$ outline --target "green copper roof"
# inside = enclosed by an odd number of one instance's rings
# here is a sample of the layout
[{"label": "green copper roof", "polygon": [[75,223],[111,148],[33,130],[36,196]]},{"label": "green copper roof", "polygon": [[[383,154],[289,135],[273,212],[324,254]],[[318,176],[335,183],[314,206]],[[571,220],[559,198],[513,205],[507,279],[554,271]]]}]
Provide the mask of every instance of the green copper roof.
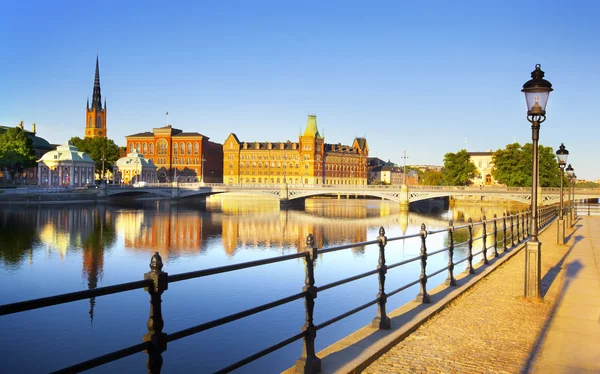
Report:
[{"label": "green copper roof", "polygon": [[316,115],[309,115],[308,118],[306,129],[303,136],[308,137],[306,136],[315,137],[320,137],[320,135],[318,131],[316,119]]}]

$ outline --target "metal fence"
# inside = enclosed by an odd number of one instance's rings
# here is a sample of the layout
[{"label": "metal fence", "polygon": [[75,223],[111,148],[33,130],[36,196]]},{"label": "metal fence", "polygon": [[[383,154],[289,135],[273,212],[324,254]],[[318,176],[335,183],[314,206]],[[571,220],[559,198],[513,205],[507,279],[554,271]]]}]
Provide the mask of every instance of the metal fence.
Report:
[{"label": "metal fence", "polygon": [[600,204],[598,203],[589,203],[581,202],[575,204],[574,209],[576,215],[600,215]]},{"label": "metal fence", "polygon": [[[447,271],[446,286],[457,286],[453,271],[456,265],[466,262],[466,272],[474,275],[473,258],[481,254],[483,264],[489,264],[489,259],[501,256],[529,238],[531,223],[530,212],[521,213],[488,219],[484,215],[481,222],[473,223],[471,219],[465,224],[456,227],[450,219],[448,228],[429,231],[423,223],[419,233],[391,238],[387,238],[383,226],[379,230],[379,236],[374,240],[320,249],[316,248],[312,234],[307,235],[306,247],[303,252],[267,259],[172,275],[162,271],[162,260],[157,251],[151,258],[150,272],[144,274],[143,280],[9,304],[0,306],[0,316],[143,288],[148,292],[150,299],[150,311],[147,323],[148,333],[144,335],[142,343],[126,347],[108,354],[102,355],[63,369],[56,372],[77,372],[87,370],[143,351],[147,352],[147,364],[149,373],[160,373],[163,361],[162,354],[166,349],[168,343],[301,299],[305,302],[305,324],[300,332],[237,362],[232,363],[217,372],[221,373],[230,372],[298,340],[303,340],[302,352],[295,366],[297,371],[305,373],[319,373],[322,365],[315,353],[315,342],[318,331],[371,306],[377,305],[377,313],[370,326],[377,329],[390,329],[391,323],[386,310],[387,299],[415,285],[421,286],[417,298],[423,303],[431,303],[427,285],[429,278]],[[163,332],[164,322],[162,314],[161,296],[172,283],[301,258],[305,261],[305,282],[301,291],[280,299],[172,333]],[[375,244],[379,250],[378,265],[372,270],[327,284],[315,286],[314,265],[317,256],[338,251]],[[379,291],[374,299],[317,325],[313,322],[316,294],[373,275],[378,275]],[[394,264],[386,264],[386,246],[388,242],[420,237],[420,255]],[[419,278],[386,293],[386,272],[414,262],[420,263],[421,272]],[[557,214],[557,206],[539,208],[538,215],[540,228],[549,225]],[[448,246],[430,252],[427,246],[427,237],[438,234],[448,234]],[[448,264],[440,269],[428,270],[427,263],[428,257],[444,253],[448,255]],[[454,259],[454,250],[460,247],[467,248],[467,257]],[[481,236],[473,237],[473,227],[482,226]],[[456,237],[467,237],[466,241],[455,243]],[[481,245],[474,249],[474,242],[480,240]]]}]

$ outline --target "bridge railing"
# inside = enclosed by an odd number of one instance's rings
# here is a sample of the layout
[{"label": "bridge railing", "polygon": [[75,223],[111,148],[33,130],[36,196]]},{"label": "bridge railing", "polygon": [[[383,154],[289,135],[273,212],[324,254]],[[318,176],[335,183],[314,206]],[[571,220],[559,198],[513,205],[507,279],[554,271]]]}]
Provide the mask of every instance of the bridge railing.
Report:
[{"label": "bridge railing", "polygon": [[[476,273],[472,260],[477,256],[482,255],[482,266],[489,264],[489,257],[500,257],[528,238],[531,224],[529,211],[487,219],[484,215],[481,222],[473,223],[471,219],[465,224],[456,227],[451,219],[447,228],[429,231],[423,223],[419,233],[390,238],[386,238],[383,226],[379,230],[379,236],[374,240],[318,249],[311,233],[307,236],[306,247],[303,252],[249,262],[172,275],[162,271],[162,260],[157,251],[151,258],[150,272],[144,274],[143,280],[15,303],[0,306],[0,316],[72,302],[89,298],[102,296],[144,288],[150,296],[150,310],[147,324],[148,332],[143,338],[143,342],[97,357],[60,370],[58,372],[77,372],[89,369],[144,351],[148,354],[147,365],[150,373],[160,373],[163,361],[162,354],[166,349],[168,343],[301,299],[305,302],[305,323],[300,332],[217,371],[221,373],[230,372],[296,341],[303,340],[303,348],[300,357],[296,362],[296,371],[306,373],[319,373],[321,368],[320,360],[315,353],[315,342],[318,331],[371,306],[377,305],[377,311],[370,327],[377,329],[390,329],[392,320],[387,316],[386,305],[388,298],[417,285],[421,288],[416,299],[423,303],[431,303],[427,282],[430,278],[442,273],[447,272],[446,285],[452,287],[457,285],[454,273],[454,267],[466,261],[466,276]],[[170,283],[211,276],[301,258],[305,261],[305,280],[301,291],[273,301],[171,333],[165,333],[161,296],[167,289]],[[378,291],[375,298],[326,321],[315,325],[313,318],[317,294],[372,275],[378,275]],[[377,246],[379,253],[378,265],[372,270],[318,286],[314,271],[315,260],[320,256],[339,251],[365,246]],[[386,264],[386,247],[389,242],[403,240],[411,238],[420,238],[420,255],[392,264]],[[386,284],[386,272],[411,263],[419,263],[421,271],[415,279],[402,286]],[[556,215],[556,207],[544,207],[539,210],[538,218],[541,226],[547,226]],[[447,235],[448,246],[431,251],[428,247],[428,238],[434,235]],[[448,260],[447,265],[439,269],[430,269],[427,261],[429,257],[446,253]],[[453,252],[458,248],[467,248],[467,256],[456,260]],[[481,226],[481,235],[475,237],[473,228]],[[386,286],[394,286],[393,291],[386,291]],[[457,239],[467,239],[457,243]]]}]

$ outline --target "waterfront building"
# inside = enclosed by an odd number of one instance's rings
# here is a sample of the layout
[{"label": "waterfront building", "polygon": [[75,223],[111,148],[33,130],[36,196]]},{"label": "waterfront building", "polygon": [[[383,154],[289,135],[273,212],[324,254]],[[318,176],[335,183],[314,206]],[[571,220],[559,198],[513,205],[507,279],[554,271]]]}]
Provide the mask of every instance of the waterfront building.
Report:
[{"label": "waterfront building", "polygon": [[479,174],[474,177],[471,181],[472,184],[476,186],[485,186],[500,185],[500,183],[493,178],[492,174],[492,170],[494,165],[492,160],[493,152],[490,150],[483,152],[470,152],[466,153],[470,156],[470,159],[475,165]]},{"label": "waterfront building", "polygon": [[106,138],[107,134],[107,130],[106,115],[107,113],[106,98],[103,107],[101,101],[101,93],[99,71],[98,55],[97,57],[92,100],[91,108],[89,101],[89,96],[88,99],[86,109],[86,121],[85,138],[95,138],[97,137]]},{"label": "waterfront building", "polygon": [[59,186],[72,187],[84,186],[94,182],[95,162],[86,153],[78,151],[78,148],[68,142],[63,145],[59,146],[55,150],[45,153],[38,161],[37,171],[38,179],[38,185],[46,187],[55,187]]},{"label": "waterfront building", "polygon": [[[408,171],[405,175],[403,168],[394,163],[389,160],[386,162],[378,158],[369,158],[369,184],[376,184],[399,185],[405,184],[410,185],[418,185],[418,173],[413,170]],[[404,180],[406,177],[406,183]]]},{"label": "waterfront building", "polygon": [[223,145],[223,182],[227,184],[276,184],[341,185],[366,185],[368,173],[367,161],[368,157],[368,145],[365,138],[355,138],[352,145],[332,144],[326,143],[324,136],[319,133],[315,115],[309,115],[305,131],[299,135],[298,142],[252,142],[240,141],[235,133],[230,133]]},{"label": "waterfront building", "polygon": [[157,181],[162,183],[175,181],[184,182],[197,182],[218,183],[222,182],[223,170],[223,148],[221,144],[209,141],[209,137],[196,132],[185,132],[168,125],[163,127],[153,128],[152,132],[139,133],[126,136],[126,141],[129,153],[135,151],[143,156],[147,160],[152,161],[157,168]]},{"label": "waterfront building", "polygon": [[139,154],[134,148],[134,151],[127,154],[127,156],[123,157],[116,161],[115,165],[113,168],[112,175],[114,176],[113,183],[116,184],[127,184],[139,182],[155,183],[157,179],[156,171],[157,169],[152,160],[146,160],[143,155]]},{"label": "waterfront building", "polygon": [[[36,159],[40,159],[43,155],[49,151],[53,150],[57,147],[51,144],[43,138],[36,135],[36,124],[33,122],[31,131],[25,129],[22,120],[18,126],[32,142],[32,145],[36,155]],[[36,184],[38,180],[38,167],[34,167],[24,170],[21,176],[24,183],[27,184]],[[0,180],[6,181],[10,180],[10,174],[5,170],[0,170]],[[0,134],[11,128],[6,126],[0,126]]]}]

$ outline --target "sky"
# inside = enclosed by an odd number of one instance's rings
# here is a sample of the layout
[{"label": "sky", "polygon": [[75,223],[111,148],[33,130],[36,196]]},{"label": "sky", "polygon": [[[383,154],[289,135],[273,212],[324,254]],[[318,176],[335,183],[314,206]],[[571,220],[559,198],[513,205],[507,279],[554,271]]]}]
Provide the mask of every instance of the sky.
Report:
[{"label": "sky", "polygon": [[408,165],[441,165],[447,152],[496,150],[514,142],[532,142],[522,87],[538,62],[554,88],[547,106],[547,119],[541,126],[539,143],[557,149],[563,142],[570,153],[569,159],[579,179],[600,179],[600,149],[596,108],[600,97],[600,41],[599,2],[593,1],[333,1],[42,1],[0,1],[0,125],[15,126],[22,120],[28,130],[35,121],[38,135],[55,144],[84,134],[86,100],[92,96],[96,56],[99,56],[102,97],[107,99],[107,133],[118,145],[125,145],[125,136],[151,130],[169,123],[175,128],[202,134],[221,144],[232,131],[243,141],[297,141],[310,113],[317,115],[318,126],[327,143],[351,145],[354,137],[366,137],[372,156],[402,164],[405,151]]}]

